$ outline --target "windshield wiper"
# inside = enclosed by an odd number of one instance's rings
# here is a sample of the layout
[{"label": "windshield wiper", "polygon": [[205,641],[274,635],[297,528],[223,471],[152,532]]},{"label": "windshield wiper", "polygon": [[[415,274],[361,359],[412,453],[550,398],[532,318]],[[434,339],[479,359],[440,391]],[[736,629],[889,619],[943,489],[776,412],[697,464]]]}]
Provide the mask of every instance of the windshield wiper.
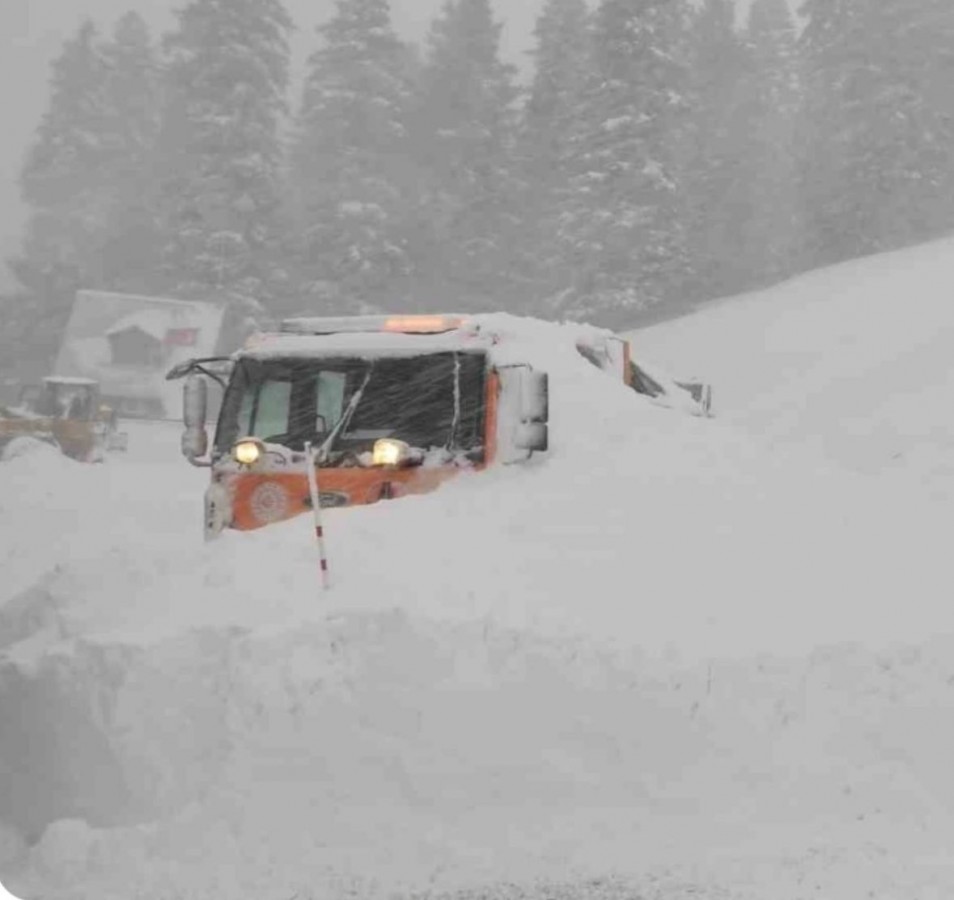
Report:
[{"label": "windshield wiper", "polygon": [[336,439],[351,421],[371,377],[373,366],[373,362],[369,367],[359,388],[355,391],[342,415],[327,437],[317,450],[316,457],[319,465],[325,463]]}]

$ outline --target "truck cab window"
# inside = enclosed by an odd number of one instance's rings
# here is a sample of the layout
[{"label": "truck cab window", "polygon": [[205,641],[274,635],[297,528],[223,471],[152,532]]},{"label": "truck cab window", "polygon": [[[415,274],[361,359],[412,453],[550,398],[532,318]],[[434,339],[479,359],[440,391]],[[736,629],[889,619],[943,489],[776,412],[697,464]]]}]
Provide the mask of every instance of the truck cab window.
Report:
[{"label": "truck cab window", "polygon": [[253,436],[263,438],[276,434],[282,434],[287,430],[287,426],[292,385],[290,381],[271,381],[264,381],[243,393],[239,414],[239,431],[241,436]]},{"label": "truck cab window", "polygon": [[330,431],[342,416],[344,410],[347,380],[347,376],[344,372],[322,371],[316,376],[316,410],[323,431]]},{"label": "truck cab window", "polygon": [[223,402],[215,444],[217,453],[227,453],[234,441],[247,434],[300,451],[306,441],[317,440],[332,430],[371,371],[367,384],[348,427],[339,435],[335,446],[339,451],[355,453],[370,449],[378,437],[396,437],[422,449],[445,447],[470,451],[482,446],[484,402],[484,357],[480,354],[435,353],[412,357],[383,358],[374,360],[353,358],[244,360],[235,368]]}]

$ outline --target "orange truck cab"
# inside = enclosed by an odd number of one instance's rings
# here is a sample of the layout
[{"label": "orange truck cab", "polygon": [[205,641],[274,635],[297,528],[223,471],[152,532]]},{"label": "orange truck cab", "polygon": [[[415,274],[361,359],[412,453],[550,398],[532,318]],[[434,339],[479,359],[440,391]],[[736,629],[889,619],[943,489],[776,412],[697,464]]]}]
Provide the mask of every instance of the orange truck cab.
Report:
[{"label": "orange truck cab", "polygon": [[[514,463],[548,449],[548,377],[529,365],[498,361],[494,352],[502,338],[479,317],[445,315],[290,319],[283,322],[279,332],[254,335],[244,348],[227,359],[192,360],[175,367],[166,378],[184,378],[182,452],[193,465],[210,467],[212,479],[205,496],[205,533],[208,540],[226,528],[249,530],[296,516],[311,509],[306,444],[315,448],[321,507],[344,507],[428,492],[463,470],[480,470],[496,462]],[[225,389],[212,442],[206,432],[208,377],[217,380]]]}]

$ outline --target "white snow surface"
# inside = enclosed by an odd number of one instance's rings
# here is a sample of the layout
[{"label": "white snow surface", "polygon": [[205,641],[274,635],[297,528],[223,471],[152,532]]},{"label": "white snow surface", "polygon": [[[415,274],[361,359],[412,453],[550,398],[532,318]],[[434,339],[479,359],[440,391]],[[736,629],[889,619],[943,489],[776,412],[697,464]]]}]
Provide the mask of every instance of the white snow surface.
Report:
[{"label": "white snow surface", "polygon": [[695,315],[639,331],[634,336],[636,347],[662,366],[687,375],[696,371],[715,385],[714,404],[721,421],[762,436],[780,450],[794,446],[848,468],[887,477],[899,475],[907,486],[914,476],[939,497],[950,498],[954,479],[954,418],[947,412],[954,407],[954,367],[950,366],[954,337],[954,304],[948,302],[951,278],[954,273],[954,242],[946,240],[809,273],[773,289],[723,301]]},{"label": "white snow surface", "polygon": [[943,243],[824,271],[635,335],[636,351],[680,376],[698,375],[714,383],[717,420],[699,419],[653,405],[585,362],[574,349],[575,328],[498,317],[507,338],[497,350],[550,371],[552,450],[527,464],[464,475],[432,495],[326,513],[333,589],[322,594],[310,519],[202,544],[201,495],[208,474],[179,460],[175,428],[131,423],[130,452],[88,467],[41,450],[0,464],[0,799],[0,880],[23,898],[392,897],[486,888],[484,896],[925,900],[954,896],[954,783],[949,764],[954,745],[954,627],[947,548],[954,518],[942,458],[951,428],[948,357],[954,352],[954,311],[946,291],[954,271],[954,244]]}]

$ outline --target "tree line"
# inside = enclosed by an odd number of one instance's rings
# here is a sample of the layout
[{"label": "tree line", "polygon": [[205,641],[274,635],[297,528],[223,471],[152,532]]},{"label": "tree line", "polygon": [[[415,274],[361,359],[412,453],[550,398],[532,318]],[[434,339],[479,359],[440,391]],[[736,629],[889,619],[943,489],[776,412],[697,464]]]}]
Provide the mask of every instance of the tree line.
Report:
[{"label": "tree line", "polygon": [[139,14],[128,12],[108,35],[84,20],[52,64],[50,101],[24,162],[20,187],[31,214],[12,268],[22,289],[0,307],[6,339],[53,353],[78,287],[227,301],[253,316],[448,309],[508,311],[621,325],[636,323],[644,313],[757,288],[807,269],[944,235],[954,222],[954,98],[945,80],[954,47],[954,6],[947,0],[806,0],[797,24],[785,0],[756,0],[740,24],[732,0],[546,0],[536,25],[532,77],[525,85],[500,53],[501,28],[488,0],[446,0],[422,48],[401,40],[393,27],[388,0],[338,0],[335,14],[319,29],[298,96],[290,96],[290,18],[280,0],[187,0],[169,33],[156,40]]}]

